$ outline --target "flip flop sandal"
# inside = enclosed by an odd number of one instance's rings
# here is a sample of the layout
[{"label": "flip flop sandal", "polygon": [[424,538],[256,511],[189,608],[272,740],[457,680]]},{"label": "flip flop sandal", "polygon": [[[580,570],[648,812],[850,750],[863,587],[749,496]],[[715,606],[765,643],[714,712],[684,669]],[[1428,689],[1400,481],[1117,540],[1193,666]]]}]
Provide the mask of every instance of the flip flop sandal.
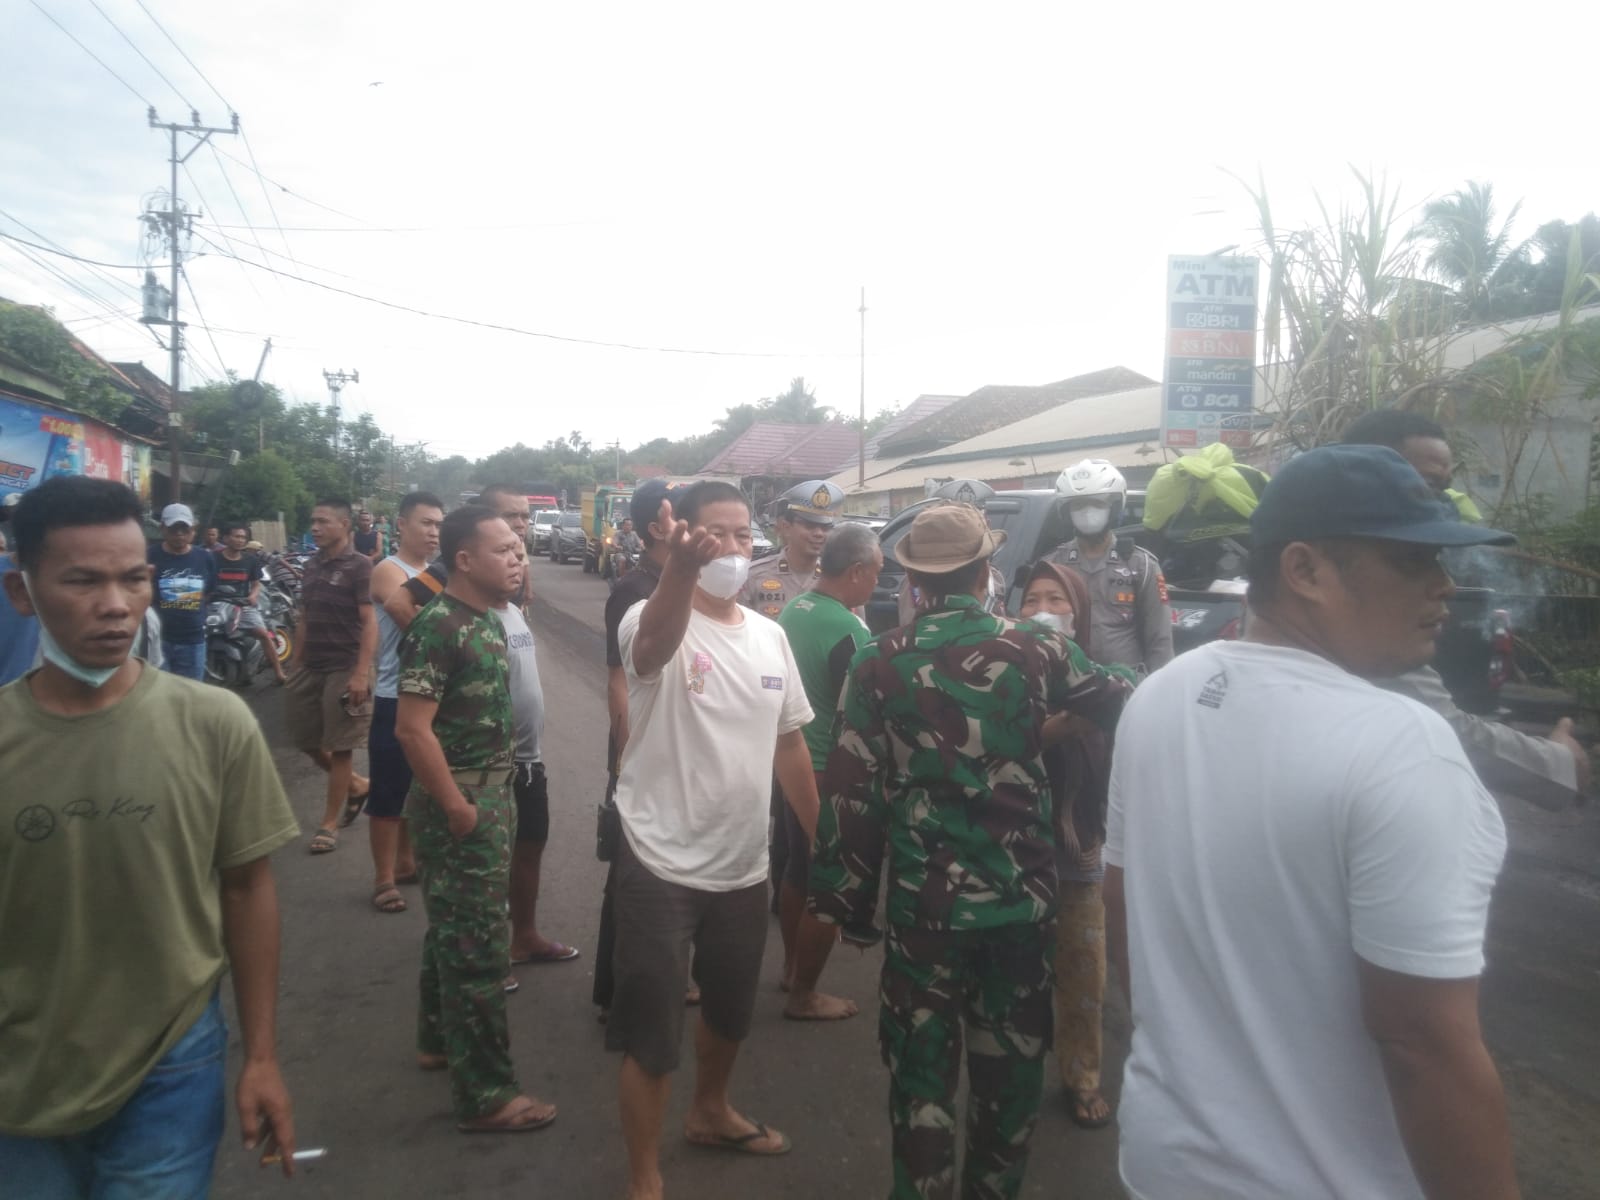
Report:
[{"label": "flip flop sandal", "polygon": [[552,943],[552,949],[546,953],[511,959],[511,966],[530,965],[544,965],[571,961],[580,957],[580,952],[577,948],[558,943]]},{"label": "flip flop sandal", "polygon": [[511,994],[517,992],[520,988],[520,982],[513,976],[509,976],[504,980],[503,989],[506,994]]},{"label": "flip flop sandal", "polygon": [[319,829],[317,833],[312,838],[308,848],[310,854],[317,855],[329,853],[337,848],[337,832],[332,830]]},{"label": "flip flop sandal", "polygon": [[392,914],[405,912],[407,908],[406,902],[395,885],[389,884],[375,889],[372,901],[374,908],[379,912]]},{"label": "flip flop sandal", "polygon": [[[558,1113],[553,1109],[546,1116],[531,1119],[522,1119],[512,1118],[508,1120],[491,1124],[479,1120],[457,1123],[457,1130],[464,1133],[518,1133],[535,1131],[552,1125]],[[537,1104],[531,1101],[528,1106],[520,1111],[520,1117],[525,1118],[537,1110]]]},{"label": "flip flop sandal", "polygon": [[1107,1114],[1102,1118],[1095,1118],[1087,1115],[1092,1101],[1088,1098],[1099,1093],[1069,1090],[1066,1096],[1071,1107],[1070,1118],[1079,1128],[1091,1131],[1106,1128],[1115,1118],[1115,1113],[1103,1096],[1099,1097],[1101,1103],[1107,1107]]},{"label": "flip flop sandal", "polygon": [[753,1131],[740,1136],[708,1135],[703,1139],[685,1134],[685,1139],[689,1144],[699,1147],[765,1157],[773,1157],[788,1154],[793,1147],[788,1136],[781,1133],[777,1135],[781,1140],[780,1148],[771,1150],[754,1149],[753,1144],[771,1136],[771,1132],[763,1123],[757,1122]]}]

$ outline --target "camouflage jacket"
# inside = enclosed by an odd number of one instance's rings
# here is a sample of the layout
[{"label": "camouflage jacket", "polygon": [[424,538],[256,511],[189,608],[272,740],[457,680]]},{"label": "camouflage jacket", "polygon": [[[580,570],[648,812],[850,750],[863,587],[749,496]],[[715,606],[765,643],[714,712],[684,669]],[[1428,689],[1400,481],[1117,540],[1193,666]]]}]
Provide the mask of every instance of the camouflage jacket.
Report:
[{"label": "camouflage jacket", "polygon": [[438,703],[432,726],[452,771],[512,767],[514,744],[507,647],[503,625],[494,614],[478,611],[445,592],[417,613],[399,645],[399,696],[415,695]]},{"label": "camouflage jacket", "polygon": [[979,929],[1047,920],[1055,909],[1056,878],[1049,787],[1041,756],[1041,725],[1048,712],[1069,709],[1110,727],[1130,689],[1120,674],[1092,664],[1076,645],[1054,630],[987,614],[973,597],[951,597],[910,624],[888,632],[855,654],[840,705],[839,740],[828,758],[810,876],[810,911],[827,922],[870,920],[886,845],[890,856],[889,921],[893,926],[932,929]]}]

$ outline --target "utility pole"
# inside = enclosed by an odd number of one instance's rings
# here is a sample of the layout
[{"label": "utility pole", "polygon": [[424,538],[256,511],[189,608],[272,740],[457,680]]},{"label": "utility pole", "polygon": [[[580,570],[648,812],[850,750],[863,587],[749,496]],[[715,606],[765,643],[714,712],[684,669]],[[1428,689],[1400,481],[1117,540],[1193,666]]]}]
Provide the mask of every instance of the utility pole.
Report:
[{"label": "utility pole", "polygon": [[359,383],[359,373],[356,369],[346,374],[342,368],[332,372],[324,369],[323,374],[329,388],[333,418],[332,450],[335,460],[337,460],[339,429],[340,401],[342,389],[346,383],[354,382]]},{"label": "utility pole", "polygon": [[[239,134],[239,116],[233,112],[230,127],[209,127],[201,125],[199,113],[192,110],[190,125],[160,122],[156,108],[148,109],[148,126],[168,131],[170,139],[170,186],[167,211],[151,210],[145,213],[145,221],[162,224],[167,237],[170,260],[170,293],[166,305],[168,316],[162,319],[151,299],[159,289],[152,273],[147,272],[145,315],[142,322],[149,325],[166,324],[170,329],[170,357],[169,380],[171,403],[168,420],[171,467],[171,490],[169,500],[176,503],[181,497],[182,420],[179,401],[183,325],[179,319],[179,294],[182,247],[180,236],[190,231],[194,214],[186,212],[180,203],[178,191],[178,169],[215,134]],[[179,133],[191,136],[195,142],[184,155],[179,155]]]},{"label": "utility pole", "polygon": [[858,487],[864,488],[864,470],[866,437],[865,394],[865,324],[867,309],[865,302],[865,291],[862,285],[860,300],[860,399],[858,437]]},{"label": "utility pole", "polygon": [[[269,337],[264,340],[264,347],[252,382],[258,386],[269,354],[272,348],[272,339]],[[258,413],[258,453],[264,451],[264,417]]]},{"label": "utility pole", "polygon": [[615,440],[606,448],[614,450],[616,463],[614,481],[621,484],[620,457],[620,440]]}]

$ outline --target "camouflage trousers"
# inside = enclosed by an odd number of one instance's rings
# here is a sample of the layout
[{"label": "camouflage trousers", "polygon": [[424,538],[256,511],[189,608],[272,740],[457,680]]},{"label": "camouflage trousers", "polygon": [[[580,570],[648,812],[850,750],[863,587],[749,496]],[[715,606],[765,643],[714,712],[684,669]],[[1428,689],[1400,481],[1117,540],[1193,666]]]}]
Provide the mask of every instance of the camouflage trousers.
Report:
[{"label": "camouflage trousers", "polygon": [[418,783],[414,783],[406,805],[428,923],[423,945],[417,1042],[420,1053],[447,1056],[455,1113],[463,1121],[489,1113],[519,1094],[511,1060],[504,983],[510,971],[510,936],[508,922],[509,865],[516,820],[508,783],[491,786],[461,786],[462,794],[477,807],[477,827],[463,839],[452,836],[444,813]]},{"label": "camouflage trousers", "polygon": [[894,1178],[891,1200],[953,1200],[956,1196],[956,1097],[964,1049],[969,1079],[965,1159],[959,1195],[964,1200],[1012,1200],[1020,1194],[1052,1036],[1051,961],[1055,951],[1053,923],[1008,926],[989,930],[930,931],[890,926],[880,987],[880,1046],[891,1075],[890,1100]]}]

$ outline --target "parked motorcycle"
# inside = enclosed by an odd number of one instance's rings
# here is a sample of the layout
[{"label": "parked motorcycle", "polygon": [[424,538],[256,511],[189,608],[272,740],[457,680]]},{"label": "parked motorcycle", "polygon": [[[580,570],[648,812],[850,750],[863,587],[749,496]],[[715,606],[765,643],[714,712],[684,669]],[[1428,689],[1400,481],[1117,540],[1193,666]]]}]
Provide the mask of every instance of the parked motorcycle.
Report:
[{"label": "parked motorcycle", "polygon": [[293,651],[295,632],[297,621],[294,601],[288,593],[273,583],[268,583],[261,588],[258,594],[258,606],[272,636],[274,651],[279,662],[286,665]]},{"label": "parked motorcycle", "polygon": [[216,600],[209,604],[206,616],[206,676],[210,681],[232,687],[248,686],[258,672],[266,668],[266,654],[262,641],[241,626],[242,607],[230,601]]}]

